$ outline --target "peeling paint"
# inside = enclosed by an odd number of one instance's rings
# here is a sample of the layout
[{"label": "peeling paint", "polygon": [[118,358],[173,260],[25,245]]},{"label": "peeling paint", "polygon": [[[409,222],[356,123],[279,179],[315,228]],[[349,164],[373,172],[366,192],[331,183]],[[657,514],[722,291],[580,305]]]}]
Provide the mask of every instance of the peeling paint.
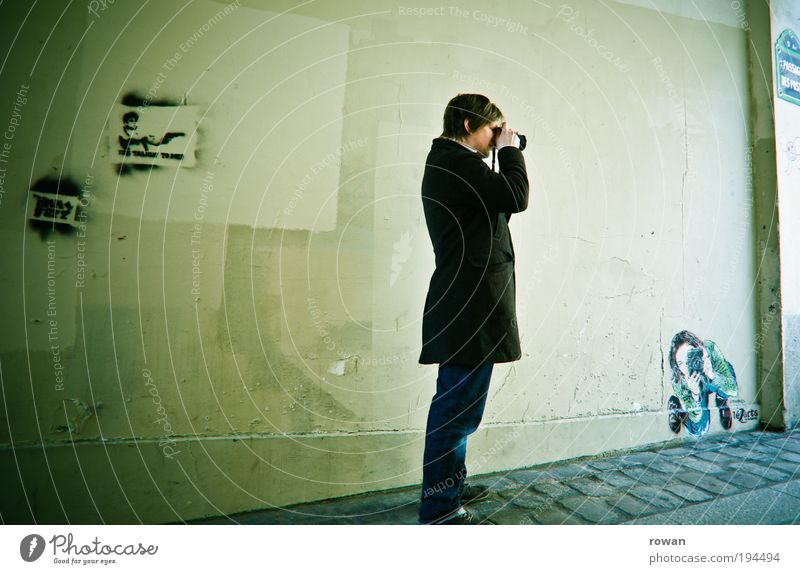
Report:
[{"label": "peeling paint", "polygon": [[80,434],[84,426],[88,420],[99,415],[103,408],[103,404],[101,401],[91,404],[78,398],[72,398],[68,399],[64,399],[60,408],[63,412],[68,424],[58,425],[51,429],[51,432],[75,434]]}]

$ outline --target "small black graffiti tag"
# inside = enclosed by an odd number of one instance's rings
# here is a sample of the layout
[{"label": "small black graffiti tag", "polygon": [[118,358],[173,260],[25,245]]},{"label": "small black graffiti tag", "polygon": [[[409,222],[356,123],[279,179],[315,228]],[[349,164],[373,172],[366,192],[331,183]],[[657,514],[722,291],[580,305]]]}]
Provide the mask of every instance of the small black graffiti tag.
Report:
[{"label": "small black graffiti tag", "polygon": [[35,203],[30,218],[35,220],[52,221],[59,223],[66,223],[74,226],[76,212],[77,202],[73,203],[74,197],[33,192]]},{"label": "small black graffiti tag", "polygon": [[747,410],[741,407],[734,410],[734,418],[740,422],[749,421],[758,419],[758,409],[751,409]]}]

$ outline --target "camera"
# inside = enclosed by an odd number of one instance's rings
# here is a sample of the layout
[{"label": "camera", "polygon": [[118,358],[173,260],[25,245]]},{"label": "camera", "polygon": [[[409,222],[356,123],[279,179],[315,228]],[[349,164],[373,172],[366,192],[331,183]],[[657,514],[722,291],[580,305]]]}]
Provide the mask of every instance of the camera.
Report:
[{"label": "camera", "polygon": [[[519,139],[519,147],[520,151],[524,150],[527,144],[527,140],[526,136],[518,133],[517,135]],[[495,140],[498,138],[502,130],[503,129],[499,127],[493,128],[494,136]]]}]

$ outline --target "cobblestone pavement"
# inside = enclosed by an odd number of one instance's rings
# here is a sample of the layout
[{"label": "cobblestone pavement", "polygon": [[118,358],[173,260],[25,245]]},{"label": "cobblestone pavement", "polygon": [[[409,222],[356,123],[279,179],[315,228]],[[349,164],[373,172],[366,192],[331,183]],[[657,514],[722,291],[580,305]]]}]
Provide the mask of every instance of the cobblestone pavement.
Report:
[{"label": "cobblestone pavement", "polygon": [[[468,483],[489,487],[494,492],[489,499],[467,506],[482,524],[800,524],[800,428],[792,432],[778,433],[760,431],[712,436],[678,444],[673,443],[612,456],[588,458],[468,478]],[[420,486],[399,489],[216,518],[191,521],[200,524],[416,524]]]}]

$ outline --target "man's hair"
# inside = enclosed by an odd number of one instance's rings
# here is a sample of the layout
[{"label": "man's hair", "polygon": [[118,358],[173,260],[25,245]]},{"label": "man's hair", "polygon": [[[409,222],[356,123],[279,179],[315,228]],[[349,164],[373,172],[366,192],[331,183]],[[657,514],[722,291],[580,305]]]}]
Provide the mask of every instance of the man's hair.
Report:
[{"label": "man's hair", "polygon": [[463,139],[469,135],[464,126],[464,119],[468,120],[470,132],[472,132],[486,125],[503,119],[503,115],[499,108],[485,96],[480,94],[460,94],[450,100],[445,110],[443,121],[443,132],[441,136],[456,139]]},{"label": "man's hair", "polygon": [[129,119],[133,119],[138,121],[139,117],[138,113],[137,113],[133,111],[129,111],[123,115],[123,122],[126,123]]}]

